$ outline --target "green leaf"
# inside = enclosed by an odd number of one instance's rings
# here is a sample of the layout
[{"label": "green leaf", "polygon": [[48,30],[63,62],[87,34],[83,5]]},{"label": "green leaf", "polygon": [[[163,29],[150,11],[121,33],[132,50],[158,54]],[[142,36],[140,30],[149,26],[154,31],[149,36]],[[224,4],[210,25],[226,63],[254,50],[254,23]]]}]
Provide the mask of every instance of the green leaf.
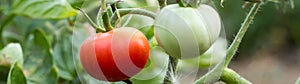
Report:
[{"label": "green leaf", "polygon": [[11,68],[9,72],[9,75],[7,80],[7,84],[26,84],[26,79],[24,75],[20,65],[17,64],[19,63],[15,63]]},{"label": "green leaf", "polygon": [[[59,35],[57,40],[58,40],[57,44],[55,44],[54,49],[54,56],[56,63],[57,69],[58,67],[59,76],[65,79],[69,80],[73,80],[75,78],[76,74],[73,58],[72,53],[72,37],[71,35],[73,34],[70,34],[66,31],[61,31],[60,35]],[[63,29],[66,30],[68,29]]]},{"label": "green leaf", "polygon": [[27,82],[27,83],[32,84],[56,84],[58,79],[57,69],[54,66],[54,62],[53,55],[50,48],[49,42],[46,38],[44,32],[42,32],[42,31],[38,29],[34,31],[26,38],[28,38],[26,43],[23,45],[25,45],[24,54],[25,52],[24,59],[24,64],[23,69],[26,77],[28,81]]},{"label": "green leaf", "polygon": [[12,12],[15,14],[19,15],[23,15],[28,16],[34,18],[55,19],[59,19],[66,18],[73,16],[77,14],[77,10],[73,9],[69,3],[65,0],[14,0],[12,8]]},{"label": "green leaf", "polygon": [[0,51],[0,65],[11,65],[15,63],[16,62],[18,62],[21,66],[23,63],[23,54],[22,49],[20,45],[21,44],[15,43],[11,43],[7,45],[4,49]]},{"label": "green leaf", "polygon": [[0,47],[1,49],[4,45],[4,41],[6,40],[3,40],[3,35],[2,37],[3,33],[4,27],[14,19],[15,15],[14,14],[10,14],[4,18],[2,22],[1,20],[0,29],[0,39],[3,41],[0,41]]},{"label": "green leaf", "polygon": [[86,0],[67,0],[71,5],[73,8],[77,8],[82,6],[85,1]]},{"label": "green leaf", "polygon": [[160,47],[156,46],[152,48],[150,52],[150,59],[147,65],[143,70],[136,75],[130,79],[133,83],[134,84],[162,84],[167,71],[169,59],[169,55],[164,52]]}]

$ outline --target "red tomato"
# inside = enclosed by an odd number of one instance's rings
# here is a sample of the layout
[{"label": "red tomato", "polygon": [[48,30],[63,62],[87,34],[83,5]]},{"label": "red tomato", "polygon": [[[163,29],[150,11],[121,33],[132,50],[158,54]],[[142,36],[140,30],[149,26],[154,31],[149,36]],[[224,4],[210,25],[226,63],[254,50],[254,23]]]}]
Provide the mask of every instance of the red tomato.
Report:
[{"label": "red tomato", "polygon": [[82,45],[80,51],[80,59],[83,66],[87,73],[91,75],[93,77],[100,80],[113,82],[117,81],[126,80],[133,76],[139,72],[143,69],[147,62],[149,58],[150,49],[149,46],[148,41],[144,34],[136,29],[134,28],[118,28],[105,33],[99,33],[94,36],[92,36],[85,40]]}]

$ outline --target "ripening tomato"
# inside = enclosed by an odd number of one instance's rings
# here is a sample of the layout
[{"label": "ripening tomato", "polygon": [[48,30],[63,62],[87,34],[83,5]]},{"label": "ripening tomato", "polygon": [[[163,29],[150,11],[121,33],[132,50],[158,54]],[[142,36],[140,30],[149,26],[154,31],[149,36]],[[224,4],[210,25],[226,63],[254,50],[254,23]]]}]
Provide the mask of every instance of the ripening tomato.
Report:
[{"label": "ripening tomato", "polygon": [[197,7],[198,8],[190,7],[181,7],[177,4],[173,4],[167,6],[163,8],[157,16],[155,22],[154,21],[155,31],[155,36],[157,40],[159,45],[171,56],[178,58],[191,58],[199,56],[209,49],[209,48],[215,41],[219,36],[221,28],[221,22],[220,17],[216,10],[210,6],[208,5],[202,4]]},{"label": "ripening tomato", "polygon": [[139,72],[144,68],[148,61],[150,52],[147,38],[145,37],[143,33],[134,28],[128,28],[123,27],[125,28],[117,28],[108,32],[104,33],[99,33],[86,39],[83,43],[80,49],[80,59],[83,66],[87,73],[91,75],[93,77],[100,80],[112,82],[124,80],[126,80],[133,76]]}]

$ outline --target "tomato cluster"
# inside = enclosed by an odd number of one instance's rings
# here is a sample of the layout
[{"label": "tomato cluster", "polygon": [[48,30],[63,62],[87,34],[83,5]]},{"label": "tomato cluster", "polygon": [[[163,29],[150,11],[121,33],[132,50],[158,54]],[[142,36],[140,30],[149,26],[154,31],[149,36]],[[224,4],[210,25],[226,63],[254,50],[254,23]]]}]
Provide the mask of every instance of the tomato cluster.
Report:
[{"label": "tomato cluster", "polygon": [[[117,81],[126,80],[135,75],[143,69],[147,63],[149,59],[150,47],[147,39],[145,35],[141,32],[134,28],[122,27],[120,28],[116,28],[112,30],[105,33],[99,33],[86,39],[83,43],[80,50],[80,56],[81,62],[84,68],[88,74],[97,79],[107,81],[113,82]],[[211,6],[207,5],[201,5],[196,8],[190,7],[180,7],[176,4],[165,6],[161,11],[160,11],[154,21],[154,35],[157,40],[159,46],[161,46],[164,50],[167,53],[171,56],[182,59],[188,58],[192,58],[200,55],[207,51],[209,48],[215,41],[218,37],[221,29],[221,23],[220,18],[217,12]]]}]

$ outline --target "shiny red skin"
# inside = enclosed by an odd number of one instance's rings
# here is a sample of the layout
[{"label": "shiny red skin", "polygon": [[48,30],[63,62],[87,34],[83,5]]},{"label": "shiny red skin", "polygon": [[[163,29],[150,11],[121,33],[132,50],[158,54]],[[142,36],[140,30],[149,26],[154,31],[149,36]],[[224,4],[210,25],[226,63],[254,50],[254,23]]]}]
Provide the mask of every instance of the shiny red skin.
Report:
[{"label": "shiny red skin", "polygon": [[[113,82],[130,79],[129,78],[134,75],[128,76],[127,76],[121,72],[114,61],[112,53],[112,39],[114,32],[115,28],[114,30],[104,33],[99,33],[94,36],[92,36],[85,40],[80,49],[80,59],[83,66],[87,73],[91,75],[93,77],[100,80],[112,82]],[[140,32],[136,32],[130,40],[129,45],[129,53],[131,61],[133,62],[136,67],[141,68],[141,69],[145,67],[149,58],[150,49],[149,46],[148,41],[144,34]],[[101,72],[104,74],[99,74],[99,68],[100,66]],[[96,66],[92,63],[98,63],[99,66]],[[140,71],[136,71],[132,74],[136,74]],[[93,55],[96,56],[97,60],[94,59]],[[125,57],[117,57],[121,59]],[[129,67],[128,65],[128,69],[131,69],[130,65]],[[117,52],[122,52],[120,51],[114,51]],[[125,44],[123,45],[127,45],[129,44]],[[120,60],[118,61],[122,61],[124,60]],[[103,77],[99,77],[99,75],[101,76]],[[98,62],[93,62],[96,61]]]}]

